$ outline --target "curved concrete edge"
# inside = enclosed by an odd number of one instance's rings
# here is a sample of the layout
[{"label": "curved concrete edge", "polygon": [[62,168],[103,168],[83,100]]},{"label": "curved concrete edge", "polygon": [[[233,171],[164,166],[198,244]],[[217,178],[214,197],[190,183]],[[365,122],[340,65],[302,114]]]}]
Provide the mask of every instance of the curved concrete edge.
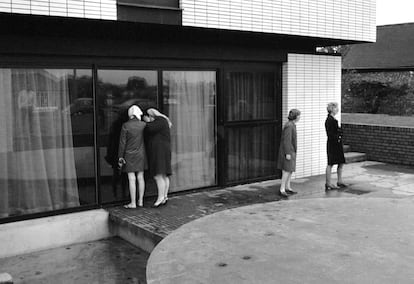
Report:
[{"label": "curved concrete edge", "polygon": [[[304,283],[291,275],[297,275],[310,283],[341,283],[356,280],[380,283],[390,283],[391,278],[400,283],[413,283],[414,277],[414,248],[414,199],[374,198],[348,197],[350,198],[320,198],[301,200],[293,200],[252,205],[221,211],[185,224],[161,241],[151,254],[147,264],[147,280],[148,284],[161,283],[214,283],[209,281],[214,279],[215,283],[251,283],[256,280],[264,283],[292,283]],[[260,262],[260,266],[256,266],[257,272],[252,271],[252,263],[248,266],[243,265],[248,260]],[[310,246],[311,254],[296,245],[312,241]],[[295,230],[299,226],[304,226],[303,231]],[[236,259],[235,264],[231,269],[231,261]],[[262,240],[274,238],[270,243]],[[319,211],[316,217],[311,210]],[[263,227],[254,227],[256,222]],[[244,238],[253,233],[253,238]],[[275,255],[270,251],[276,248]],[[293,250],[297,255],[289,254]],[[315,226],[318,231],[311,231]],[[290,267],[292,258],[295,262]],[[266,248],[260,249],[262,243]],[[306,265],[313,269],[308,271]],[[226,260],[220,262],[220,257]],[[226,273],[221,272],[227,269]]]},{"label": "curved concrete edge", "polygon": [[92,241],[107,238],[112,236],[108,225],[109,213],[103,209],[98,209],[81,212],[72,213],[36,219],[10,223],[0,225],[0,258],[18,255],[62,246],[72,244]]}]

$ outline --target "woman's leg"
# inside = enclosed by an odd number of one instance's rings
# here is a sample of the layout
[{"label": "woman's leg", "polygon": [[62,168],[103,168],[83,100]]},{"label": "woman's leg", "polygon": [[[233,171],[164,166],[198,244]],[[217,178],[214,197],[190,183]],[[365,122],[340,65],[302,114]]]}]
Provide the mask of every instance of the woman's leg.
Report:
[{"label": "woman's leg", "polygon": [[126,206],[126,207],[131,208],[135,208],[136,206],[136,176],[134,172],[128,172],[129,189],[131,202],[127,205]]},{"label": "woman's leg", "polygon": [[168,176],[165,176],[165,185],[166,183],[164,195],[164,200],[167,200],[168,198],[168,194],[170,185],[170,181]]},{"label": "woman's leg", "polygon": [[326,183],[324,183],[328,186],[329,186],[333,185],[331,183],[331,177],[332,165],[327,165],[326,170]]},{"label": "woman's leg", "polygon": [[285,188],[286,190],[286,184],[289,177],[290,172],[289,172],[282,170],[282,177],[281,182],[280,191],[283,195],[283,193],[286,194]]},{"label": "woman's leg", "polygon": [[144,172],[138,172],[137,175],[138,183],[139,193],[138,202],[138,206],[142,207],[143,205],[143,199],[145,191],[145,187]]},{"label": "woman's leg", "polygon": [[286,184],[286,189],[288,189],[288,190],[292,191],[291,184],[291,180],[292,172],[289,172],[287,177]]},{"label": "woman's leg", "polygon": [[154,206],[159,206],[157,205],[161,204],[164,199],[165,184],[165,180],[164,180],[162,175],[159,174],[159,175],[154,176],[155,181],[156,181],[158,192],[158,197],[155,203],[154,202]]},{"label": "woman's leg", "polygon": [[338,164],[337,173],[337,183],[340,184],[345,184],[343,183],[342,174],[343,168],[343,164]]}]

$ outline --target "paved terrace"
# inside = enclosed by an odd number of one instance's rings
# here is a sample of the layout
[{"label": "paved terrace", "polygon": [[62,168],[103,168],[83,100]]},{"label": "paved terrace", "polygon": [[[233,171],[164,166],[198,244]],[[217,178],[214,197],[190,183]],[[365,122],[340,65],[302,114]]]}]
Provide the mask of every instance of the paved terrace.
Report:
[{"label": "paved terrace", "polygon": [[[253,217],[258,217],[257,227],[265,219],[284,225],[294,223],[294,219],[299,222],[309,221],[322,223],[324,216],[312,213],[313,209],[322,207],[314,202],[321,202],[327,206],[331,206],[328,212],[340,208],[333,203],[348,200],[358,200],[346,210],[351,211],[356,224],[369,221],[365,219],[358,219],[358,216],[375,215],[375,207],[367,200],[395,200],[392,202],[403,202],[403,216],[410,216],[407,211],[414,212],[413,207],[407,202],[414,199],[414,168],[366,161],[346,165],[344,171],[345,179],[350,185],[347,190],[324,193],[324,175],[294,180],[291,185],[300,193],[282,201],[277,194],[281,180],[275,180],[215,190],[175,195],[171,196],[168,205],[157,209],[149,207],[154,200],[145,200],[145,209],[127,210],[121,207],[109,208],[113,222],[129,224],[129,229],[137,231],[155,244],[165,239],[153,252],[148,263],[147,274],[149,283],[211,283],[208,278],[200,279],[194,282],[172,277],[178,273],[170,268],[178,258],[170,257],[160,265],[166,269],[159,272],[160,266],[159,257],[166,253],[173,253],[177,246],[173,243],[169,243],[169,239],[181,240],[179,236],[193,225],[201,224],[208,219],[215,218],[221,214],[233,214],[239,210],[258,213],[265,212],[263,216],[252,214],[235,214],[246,217],[246,221],[251,222]],[[11,273],[16,283],[72,283],[75,279],[77,283],[145,283],[145,267],[149,254],[121,242],[118,238],[95,244],[81,244],[4,259],[0,259],[1,271]],[[407,253],[412,253],[414,230],[410,230],[414,222],[407,219],[400,222],[400,218],[394,215],[394,228],[411,235],[409,239],[396,235],[391,239],[391,243],[403,245],[407,256],[414,260],[414,256]],[[274,238],[274,245],[296,246],[300,237],[316,235],[301,227],[292,241],[277,235],[277,231],[265,231],[260,238]],[[228,270],[235,262],[222,258],[220,254],[214,254],[218,257],[215,262],[208,258],[203,264],[202,257],[199,262],[202,267],[209,263],[221,273],[230,271],[231,275],[240,277],[236,270]],[[267,253],[248,250],[233,254],[242,265],[252,264],[264,258]],[[284,263],[278,271],[279,275],[288,275],[305,264],[289,262],[287,258],[278,259],[278,263]],[[332,257],[331,271],[345,269],[343,260],[357,255],[354,251],[342,256],[339,264]],[[406,271],[407,265],[413,265],[414,261],[410,261],[398,266],[399,260],[406,261],[397,254],[393,259],[398,271]],[[341,241],[353,238],[346,235],[337,234],[338,245],[334,251],[342,246]],[[230,224],[239,225],[243,223],[244,217],[236,221],[228,223],[227,228],[221,228],[223,233],[232,228]],[[398,213],[400,206],[395,203],[384,205]],[[191,257],[191,247],[177,252],[187,254],[179,257]],[[203,247],[212,248],[207,243],[212,240],[204,238]],[[190,221],[218,212],[222,212],[193,222]],[[305,211],[308,218],[296,218]],[[333,214],[333,218],[343,218],[341,214]],[[203,224],[203,229],[206,233],[211,230]],[[390,231],[381,230],[382,237]],[[281,282],[268,277],[272,283]],[[215,273],[209,267],[205,272]],[[414,283],[414,279],[408,279],[408,283]],[[191,238],[188,234],[186,246]],[[331,222],[339,224],[337,219]],[[232,241],[226,245],[232,247]],[[272,263],[271,270],[276,266]],[[244,282],[238,278],[238,282]]]}]

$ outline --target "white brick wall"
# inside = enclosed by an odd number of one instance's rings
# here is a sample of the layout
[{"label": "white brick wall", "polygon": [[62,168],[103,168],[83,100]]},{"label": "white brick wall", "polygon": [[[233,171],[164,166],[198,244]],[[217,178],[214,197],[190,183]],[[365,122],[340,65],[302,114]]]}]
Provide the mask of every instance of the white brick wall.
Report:
[{"label": "white brick wall", "polygon": [[[326,152],[326,143],[327,139],[324,125],[327,114],[326,107],[328,102],[335,101],[340,105],[341,101],[341,57],[336,56],[316,55],[288,54],[288,60],[283,66],[283,76],[282,107],[283,125],[287,120],[287,116],[290,109],[295,108],[301,110],[301,119],[297,125],[298,143],[297,163],[295,177],[297,178],[314,175],[323,174],[325,170],[327,161]],[[340,119],[340,112],[336,117]]]},{"label": "white brick wall", "polygon": [[0,12],[13,13],[58,16],[68,17],[89,18],[112,20],[116,20],[117,18],[116,0],[0,0]]},{"label": "white brick wall", "polygon": [[180,0],[181,8],[183,8],[183,25],[213,28],[262,32],[331,38],[354,40],[376,41],[376,0]]}]

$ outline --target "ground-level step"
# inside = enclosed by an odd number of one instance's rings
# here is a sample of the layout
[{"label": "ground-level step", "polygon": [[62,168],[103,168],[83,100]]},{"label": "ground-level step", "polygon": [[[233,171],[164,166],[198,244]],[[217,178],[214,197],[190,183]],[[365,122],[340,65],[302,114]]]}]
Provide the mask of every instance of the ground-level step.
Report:
[{"label": "ground-level step", "polygon": [[365,153],[353,152],[347,152],[346,151],[345,156],[346,163],[352,163],[366,161],[366,155]]}]

